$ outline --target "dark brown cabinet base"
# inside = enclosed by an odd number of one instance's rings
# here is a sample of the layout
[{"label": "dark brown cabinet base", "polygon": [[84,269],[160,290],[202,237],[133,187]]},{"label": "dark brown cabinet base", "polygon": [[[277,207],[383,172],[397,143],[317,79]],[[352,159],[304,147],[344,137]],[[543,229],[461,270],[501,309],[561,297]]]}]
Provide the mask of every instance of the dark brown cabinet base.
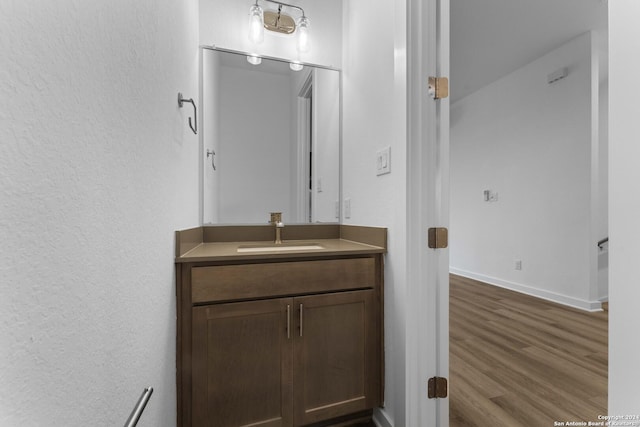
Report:
[{"label": "dark brown cabinet base", "polygon": [[292,351],[284,326],[288,299],[268,300],[193,307],[193,354],[192,358],[193,376],[193,417],[192,426],[254,426],[275,427],[292,425]]},{"label": "dark brown cabinet base", "polygon": [[[177,263],[178,279],[178,425],[182,427],[263,427],[340,426],[357,425],[370,419],[371,411],[382,403],[382,253],[361,256],[292,260],[246,262],[249,278],[243,278],[244,264],[217,262]],[[248,287],[247,283],[259,281],[253,272],[260,272],[268,283],[278,283],[273,287]],[[300,266],[312,266],[313,276],[308,281],[300,280]],[[234,299],[235,288],[243,291]],[[268,295],[268,289],[274,289],[274,295]]]},{"label": "dark brown cabinet base", "polygon": [[294,344],[294,425],[301,426],[374,407],[378,402],[376,392],[378,386],[374,369],[379,364],[377,346],[377,325],[375,313],[373,289],[295,298],[294,303],[302,313],[300,321],[302,329],[300,336],[295,337]]}]

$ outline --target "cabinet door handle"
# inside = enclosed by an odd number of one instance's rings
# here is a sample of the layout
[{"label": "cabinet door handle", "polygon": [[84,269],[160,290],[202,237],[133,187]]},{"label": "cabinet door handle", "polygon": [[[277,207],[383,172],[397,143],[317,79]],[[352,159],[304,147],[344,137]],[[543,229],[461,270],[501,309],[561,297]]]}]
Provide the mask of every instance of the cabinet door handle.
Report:
[{"label": "cabinet door handle", "polygon": [[300,317],[299,321],[300,331],[300,337],[303,337],[303,304],[300,304]]},{"label": "cabinet door handle", "polygon": [[286,327],[287,333],[287,339],[290,339],[290,333],[291,315],[291,307],[288,303],[287,308],[287,329]]}]

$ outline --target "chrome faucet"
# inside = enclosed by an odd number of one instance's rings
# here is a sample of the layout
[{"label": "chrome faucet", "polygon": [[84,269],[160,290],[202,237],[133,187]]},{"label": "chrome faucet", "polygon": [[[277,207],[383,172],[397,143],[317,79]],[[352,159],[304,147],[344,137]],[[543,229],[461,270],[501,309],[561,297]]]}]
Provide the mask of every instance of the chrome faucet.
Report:
[{"label": "chrome faucet", "polygon": [[282,213],[280,212],[273,212],[271,213],[270,214],[270,224],[275,225],[275,244],[282,244],[281,236],[281,232],[284,227],[284,223],[282,221]]}]

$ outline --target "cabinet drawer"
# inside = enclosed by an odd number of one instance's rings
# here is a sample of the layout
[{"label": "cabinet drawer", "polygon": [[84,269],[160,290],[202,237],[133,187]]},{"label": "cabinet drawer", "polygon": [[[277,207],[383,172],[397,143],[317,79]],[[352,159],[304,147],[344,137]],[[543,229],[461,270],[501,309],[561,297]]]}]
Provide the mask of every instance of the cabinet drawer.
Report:
[{"label": "cabinet drawer", "polygon": [[192,303],[271,297],[289,295],[367,288],[372,288],[376,286],[375,258],[355,258],[353,259],[343,259],[291,262],[251,264],[202,267],[195,267],[191,269],[192,283]]}]

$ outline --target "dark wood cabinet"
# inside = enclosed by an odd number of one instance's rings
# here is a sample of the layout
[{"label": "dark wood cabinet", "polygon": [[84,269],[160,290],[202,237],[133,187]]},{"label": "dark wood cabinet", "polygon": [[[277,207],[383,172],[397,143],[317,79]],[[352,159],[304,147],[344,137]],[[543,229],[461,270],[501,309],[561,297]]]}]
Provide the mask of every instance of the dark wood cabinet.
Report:
[{"label": "dark wood cabinet", "polygon": [[294,422],[296,426],[306,425],[375,407],[379,403],[377,397],[378,384],[377,379],[380,350],[377,346],[378,324],[374,307],[374,290],[369,290],[350,292],[336,293],[295,298],[293,303],[301,314],[298,324],[300,331],[294,342]]},{"label": "dark wood cabinet", "polygon": [[383,353],[382,324],[382,253],[357,256],[230,262],[200,262],[176,264],[178,276],[178,425],[184,427],[282,427],[348,425],[350,419],[357,420],[370,416],[372,409],[382,404]]},{"label": "dark wood cabinet", "polygon": [[192,427],[232,426],[281,427],[292,425],[292,344],[285,331],[287,307],[291,307],[291,298],[201,306],[193,308],[193,353],[192,358],[193,380],[193,392],[192,396],[193,418]]}]

